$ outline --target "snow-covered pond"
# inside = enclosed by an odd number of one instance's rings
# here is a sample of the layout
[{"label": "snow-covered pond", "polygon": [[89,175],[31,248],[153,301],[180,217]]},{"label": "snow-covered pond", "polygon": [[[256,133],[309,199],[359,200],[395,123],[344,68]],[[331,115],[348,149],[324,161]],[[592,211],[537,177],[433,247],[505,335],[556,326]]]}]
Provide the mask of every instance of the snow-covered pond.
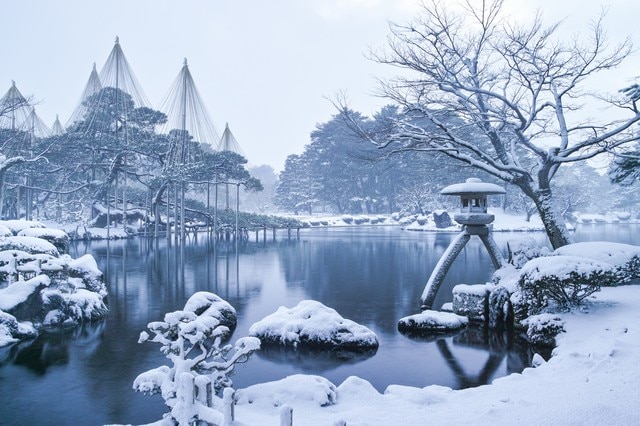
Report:
[{"label": "snow-covered pond", "polygon": [[[365,353],[292,351],[268,346],[238,367],[233,380],[236,389],[298,373],[323,375],[337,385],[353,374],[367,379],[381,392],[390,384],[420,386],[436,384],[457,388],[479,385],[528,366],[532,354],[526,345],[505,335],[472,328],[455,336],[427,339],[403,335],[396,330],[399,318],[419,312],[419,299],[431,270],[455,234],[408,232],[392,227],[314,229],[301,231],[299,238],[288,239],[286,233],[278,234],[274,243],[269,232],[266,241],[255,242],[255,235],[236,252],[235,246],[213,248],[204,236],[180,249],[168,247],[165,240],[150,243],[143,239],[123,241],[79,243],[70,250],[73,257],[91,253],[106,276],[111,311],[106,322],[42,336],[35,341],[0,350],[0,424],[68,424],[143,423],[158,419],[166,410],[160,396],[147,397],[131,390],[134,378],[142,372],[166,363],[156,345],[137,344],[138,336],[150,321],[160,320],[166,312],[181,308],[192,293],[202,290],[214,292],[236,307],[239,323],[231,340],[247,335],[250,326],[283,306],[291,307],[306,299],[316,300],[376,332],[380,346]],[[450,301],[453,285],[481,283],[490,278],[491,262],[479,240],[472,240],[453,266],[433,306]],[[574,236],[576,241],[604,240],[638,244],[640,229],[638,225],[593,225],[581,225]],[[523,237],[520,233],[496,233],[495,240],[504,249],[508,240]],[[545,236],[535,233],[525,235],[543,241]]]}]

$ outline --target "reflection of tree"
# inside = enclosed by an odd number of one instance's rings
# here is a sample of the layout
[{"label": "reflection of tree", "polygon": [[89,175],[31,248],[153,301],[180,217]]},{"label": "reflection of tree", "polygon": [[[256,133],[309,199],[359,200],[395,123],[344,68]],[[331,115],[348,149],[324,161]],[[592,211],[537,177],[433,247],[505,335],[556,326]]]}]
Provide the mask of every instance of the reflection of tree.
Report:
[{"label": "reflection of tree", "polygon": [[72,329],[49,331],[44,331],[34,340],[12,346],[8,352],[5,362],[23,366],[34,373],[41,376],[45,375],[49,367],[55,365],[66,365],[69,361],[69,349],[71,345],[83,348],[83,355],[87,357],[97,349],[97,344],[104,328],[105,321],[87,323]]},{"label": "reflection of tree", "polygon": [[275,363],[294,366],[304,372],[316,374],[330,370],[341,366],[358,363],[367,359],[375,355],[378,348],[325,348],[302,346],[298,347],[294,347],[275,344],[263,344],[260,351],[255,352],[258,356]]}]

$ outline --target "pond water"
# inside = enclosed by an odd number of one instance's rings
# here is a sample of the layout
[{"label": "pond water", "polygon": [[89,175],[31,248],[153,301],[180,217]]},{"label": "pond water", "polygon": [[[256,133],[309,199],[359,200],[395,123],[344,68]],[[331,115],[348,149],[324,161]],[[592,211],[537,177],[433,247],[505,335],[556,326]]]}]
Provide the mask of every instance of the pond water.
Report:
[{"label": "pond water", "polygon": [[[337,385],[353,374],[368,380],[381,392],[391,383],[422,387],[435,384],[458,388],[480,385],[529,366],[534,352],[520,339],[505,332],[488,332],[480,327],[471,327],[458,335],[427,339],[397,332],[397,319],[419,312],[419,300],[429,274],[455,234],[406,232],[394,227],[302,229],[298,238],[285,233],[252,240],[236,249],[235,244],[213,244],[204,235],[178,248],[168,246],[166,240],[155,242],[143,239],[105,242],[75,243],[70,254],[75,257],[88,253],[94,255],[109,287],[110,314],[105,321],[69,330],[45,333],[34,341],[0,349],[0,424],[14,425],[51,424],[96,425],[114,423],[140,424],[158,420],[166,410],[161,396],[145,396],[131,390],[133,379],[144,371],[166,363],[157,343],[137,344],[138,336],[150,321],[161,320],[166,312],[181,309],[190,295],[201,290],[214,292],[232,304],[238,312],[238,325],[231,340],[246,336],[251,325],[283,306],[291,307],[305,299],[313,299],[335,309],[343,316],[371,328],[379,337],[380,347],[370,353],[287,351],[277,348],[265,348],[254,355],[248,363],[239,365],[233,378],[235,389],[300,373],[322,375]],[[434,303],[435,308],[451,300],[451,288],[458,283],[485,283],[492,273],[491,261],[478,239],[474,237],[454,263]],[[604,240],[638,244],[638,225],[581,225],[573,236],[576,241]],[[505,248],[507,241],[524,234],[498,233],[494,235],[499,246]],[[545,236],[540,233],[525,234],[543,244]]]}]

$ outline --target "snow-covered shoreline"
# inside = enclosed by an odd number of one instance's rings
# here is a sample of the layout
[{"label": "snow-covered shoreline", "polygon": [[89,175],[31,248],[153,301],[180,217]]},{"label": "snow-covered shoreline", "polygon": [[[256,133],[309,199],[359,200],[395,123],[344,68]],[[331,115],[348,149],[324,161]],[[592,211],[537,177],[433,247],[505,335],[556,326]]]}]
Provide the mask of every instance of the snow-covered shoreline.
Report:
[{"label": "snow-covered shoreline", "polygon": [[[236,406],[236,420],[239,424],[258,425],[279,425],[281,405],[293,407],[293,425],[333,424],[342,419],[349,425],[428,424],[510,424],[533,425],[560,424],[636,424],[640,422],[639,390],[640,372],[637,368],[637,361],[640,350],[640,285],[631,285],[601,289],[584,310],[562,315],[566,332],[557,337],[557,346],[551,359],[536,368],[527,368],[520,374],[514,374],[494,380],[491,385],[455,391],[441,386],[428,386],[422,389],[391,384],[382,395],[366,381],[353,376],[337,386],[335,405],[322,406],[314,399],[304,398],[311,393],[309,387],[318,382],[312,377],[296,382],[300,392],[291,389],[292,382],[273,382],[270,387],[271,395],[263,396],[270,404],[261,403],[260,398]],[[275,407],[273,400],[280,401]]]},{"label": "snow-covered shoreline", "polygon": [[[312,228],[331,227],[378,226],[399,226],[408,231],[441,232],[457,232],[461,231],[461,225],[455,223],[451,226],[441,228],[437,227],[432,214],[428,215],[413,215],[400,217],[397,213],[392,215],[337,215],[297,216],[296,219]],[[546,232],[539,216],[533,215],[528,222],[525,216],[505,213],[498,209],[489,209],[489,213],[494,215],[495,219],[491,226],[493,232]],[[578,224],[638,223],[638,220],[628,217],[620,220],[621,213],[612,212],[605,214],[580,214],[576,216],[575,224],[566,224],[571,230]],[[448,211],[449,216],[453,218],[453,211]]]}]

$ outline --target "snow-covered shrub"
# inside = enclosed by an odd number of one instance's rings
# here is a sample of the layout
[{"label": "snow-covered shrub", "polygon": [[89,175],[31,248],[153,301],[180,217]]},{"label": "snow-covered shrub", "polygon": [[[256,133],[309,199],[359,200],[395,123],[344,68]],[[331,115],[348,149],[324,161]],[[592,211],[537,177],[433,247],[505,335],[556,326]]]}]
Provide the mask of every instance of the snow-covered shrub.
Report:
[{"label": "snow-covered shrub", "polygon": [[555,255],[561,255],[578,256],[613,265],[617,270],[620,282],[612,284],[624,283],[635,278],[640,278],[640,246],[618,243],[596,241],[594,242],[585,242],[570,244],[557,249],[552,253]]},{"label": "snow-covered shrub", "polygon": [[488,317],[490,327],[495,327],[501,324],[507,323],[511,316],[511,312],[510,293],[504,286],[496,286],[490,291],[488,301]]},{"label": "snow-covered shrub", "polygon": [[600,290],[601,286],[613,285],[617,279],[616,270],[612,265],[580,257],[559,255],[537,258],[526,263],[521,270],[519,285],[528,308],[528,316],[540,313],[548,307],[554,307],[563,310],[582,304],[587,297]]},{"label": "snow-covered shrub", "polygon": [[522,268],[529,260],[543,256],[547,256],[551,253],[547,247],[540,247],[533,238],[521,238],[523,239],[512,240],[507,242],[508,258],[508,262],[518,268]]},{"label": "snow-covered shrub", "polygon": [[20,250],[32,254],[36,254],[40,253],[44,254],[48,254],[55,257],[59,257],[59,251],[54,245],[47,241],[40,238],[23,236],[15,236],[11,237],[7,237],[0,241],[0,251],[13,250]]},{"label": "snow-covered shrub", "polygon": [[17,233],[18,236],[35,237],[48,241],[56,247],[59,253],[69,253],[69,237],[64,231],[56,229],[46,228],[26,228]]},{"label": "snow-covered shrub", "polygon": [[100,319],[107,315],[108,310],[103,298],[100,294],[81,288],[74,288],[71,292],[67,289],[55,288],[49,288],[40,292],[42,300],[43,311],[47,312],[42,322],[46,326],[69,325],[76,325],[86,321],[92,321]]},{"label": "snow-covered shrub", "polygon": [[251,326],[248,334],[259,338],[264,342],[296,346],[301,345],[333,347],[369,348],[378,346],[378,339],[374,332],[366,327],[344,318],[333,309],[326,306],[319,302],[311,300],[303,300],[294,308],[279,307],[277,311]]},{"label": "snow-covered shrub", "polygon": [[1,224],[0,225],[0,237],[5,237],[12,236],[13,234],[13,232],[7,227]]},{"label": "snow-covered shrub", "polygon": [[548,346],[555,346],[555,337],[560,333],[564,331],[564,322],[558,315],[548,314],[540,314],[531,316],[523,321],[523,325],[527,327],[526,336],[528,341],[533,344]]},{"label": "snow-covered shrub", "polygon": [[10,229],[13,235],[17,235],[21,231],[25,229],[34,228],[44,228],[45,226],[41,223],[37,221],[29,221],[19,219],[21,220],[10,220],[0,221],[0,225]]},{"label": "snow-covered shrub", "polygon": [[430,219],[428,216],[424,215],[419,215],[421,216],[417,216],[416,219],[417,223],[422,226],[428,223]]},{"label": "snow-covered shrub", "polygon": [[236,364],[247,361],[251,354],[260,348],[260,340],[253,337],[240,338],[234,345],[222,345],[222,340],[231,333],[229,327],[221,324],[229,315],[229,304],[214,294],[205,292],[197,292],[187,302],[184,309],[167,313],[162,321],[150,322],[148,327],[154,337],[143,331],[140,335],[139,343],[147,341],[161,343],[161,350],[172,363],[171,367],[163,366],[148,371],[139,375],[133,383],[133,388],[137,391],[150,394],[160,393],[171,411],[167,416],[180,425],[189,425],[200,420],[212,424],[230,423],[232,419],[226,418],[230,415],[223,402],[224,390],[233,386],[230,377]]}]

